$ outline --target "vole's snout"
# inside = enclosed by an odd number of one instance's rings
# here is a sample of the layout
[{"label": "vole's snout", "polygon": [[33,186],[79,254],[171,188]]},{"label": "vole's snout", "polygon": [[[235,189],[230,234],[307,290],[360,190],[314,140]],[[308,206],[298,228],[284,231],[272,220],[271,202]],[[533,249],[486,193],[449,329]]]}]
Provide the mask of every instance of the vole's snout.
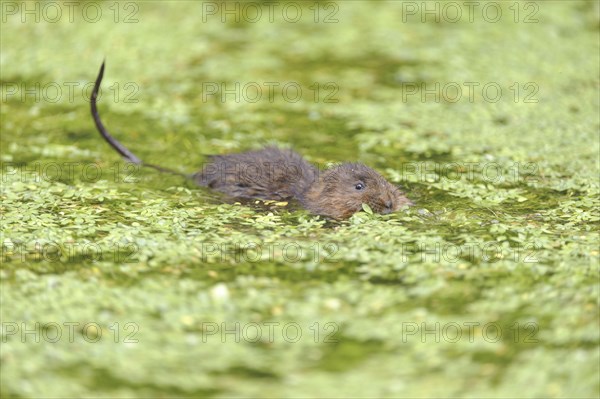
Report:
[{"label": "vole's snout", "polygon": [[379,208],[379,213],[384,214],[388,214],[393,212],[394,210],[394,203],[392,198],[388,197],[381,197],[380,200],[379,204],[381,204],[376,208]]},{"label": "vole's snout", "polygon": [[393,201],[390,199],[384,199],[383,201],[382,199],[383,207],[383,208],[381,212],[383,214],[387,214],[392,213],[394,209],[393,205]]}]

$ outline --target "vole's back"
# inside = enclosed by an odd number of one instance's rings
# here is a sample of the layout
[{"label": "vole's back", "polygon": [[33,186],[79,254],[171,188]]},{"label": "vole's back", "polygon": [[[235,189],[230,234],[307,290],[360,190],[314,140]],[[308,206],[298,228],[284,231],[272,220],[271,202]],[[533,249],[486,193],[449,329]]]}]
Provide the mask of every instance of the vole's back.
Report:
[{"label": "vole's back", "polygon": [[209,163],[199,172],[193,176],[197,184],[217,190],[233,197],[254,198],[268,200],[282,200],[300,197],[312,184],[318,177],[318,170],[301,157],[298,153],[291,150],[272,147],[267,147],[261,150],[227,155],[212,156]]}]

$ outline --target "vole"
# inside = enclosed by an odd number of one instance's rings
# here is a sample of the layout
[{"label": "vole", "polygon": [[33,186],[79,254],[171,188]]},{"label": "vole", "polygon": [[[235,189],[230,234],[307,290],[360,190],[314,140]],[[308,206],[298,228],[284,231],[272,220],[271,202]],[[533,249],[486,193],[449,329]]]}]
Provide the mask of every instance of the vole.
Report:
[{"label": "vole", "polygon": [[362,204],[367,204],[375,213],[387,214],[396,211],[404,206],[413,205],[401,190],[371,168],[359,163],[343,163],[322,172],[294,151],[275,147],[266,147],[260,150],[233,154],[210,156],[210,161],[201,171],[188,175],[160,166],[145,163],[109,134],[101,121],[96,104],[99,88],[103,78],[105,63],[103,62],[96,80],[91,97],[91,111],[96,127],[104,139],[123,157],[128,161],[138,165],[150,167],[163,172],[180,175],[193,180],[198,185],[208,187],[235,198],[270,200],[286,200],[295,199],[305,208],[315,214],[335,219],[345,219],[362,209]]}]

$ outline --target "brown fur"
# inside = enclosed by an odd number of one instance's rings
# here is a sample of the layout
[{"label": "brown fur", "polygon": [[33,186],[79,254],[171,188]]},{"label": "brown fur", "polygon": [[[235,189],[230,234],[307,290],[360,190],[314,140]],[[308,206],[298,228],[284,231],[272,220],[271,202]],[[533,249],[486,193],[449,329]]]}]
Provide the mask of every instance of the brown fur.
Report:
[{"label": "brown fur", "polygon": [[[201,171],[194,175],[194,180],[200,185],[209,187],[233,197],[246,198],[256,198],[266,200],[283,200],[296,199],[307,209],[314,213],[336,219],[344,219],[361,210],[363,203],[368,204],[374,212],[385,214],[393,212],[403,206],[412,204],[397,187],[388,182],[378,173],[365,165],[357,163],[346,163],[321,172],[305,160],[297,152],[272,147],[268,147],[261,150],[235,154],[224,155],[212,157],[211,162]],[[363,188],[357,191],[359,183]]]}]

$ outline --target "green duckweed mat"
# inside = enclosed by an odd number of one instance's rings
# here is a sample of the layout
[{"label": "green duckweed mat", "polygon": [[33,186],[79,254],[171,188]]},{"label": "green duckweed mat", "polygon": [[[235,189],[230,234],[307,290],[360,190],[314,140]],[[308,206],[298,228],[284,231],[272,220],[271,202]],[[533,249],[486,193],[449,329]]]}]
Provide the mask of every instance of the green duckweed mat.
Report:
[{"label": "green duckweed mat", "polygon": [[[600,9],[597,1],[402,2],[398,1],[275,2],[23,2],[1,1],[1,245],[1,397],[133,397],[372,397],[503,397],[599,397],[599,382],[599,49]],[[91,87],[104,57],[107,67],[99,107],[108,129],[142,159],[187,173],[199,170],[209,155],[256,149],[269,144],[292,147],[322,168],[341,161],[361,161],[403,188],[416,206],[385,216],[361,212],[344,222],[329,221],[303,211],[297,204],[233,202],[178,177],[128,165],[98,136],[88,111]]]}]

